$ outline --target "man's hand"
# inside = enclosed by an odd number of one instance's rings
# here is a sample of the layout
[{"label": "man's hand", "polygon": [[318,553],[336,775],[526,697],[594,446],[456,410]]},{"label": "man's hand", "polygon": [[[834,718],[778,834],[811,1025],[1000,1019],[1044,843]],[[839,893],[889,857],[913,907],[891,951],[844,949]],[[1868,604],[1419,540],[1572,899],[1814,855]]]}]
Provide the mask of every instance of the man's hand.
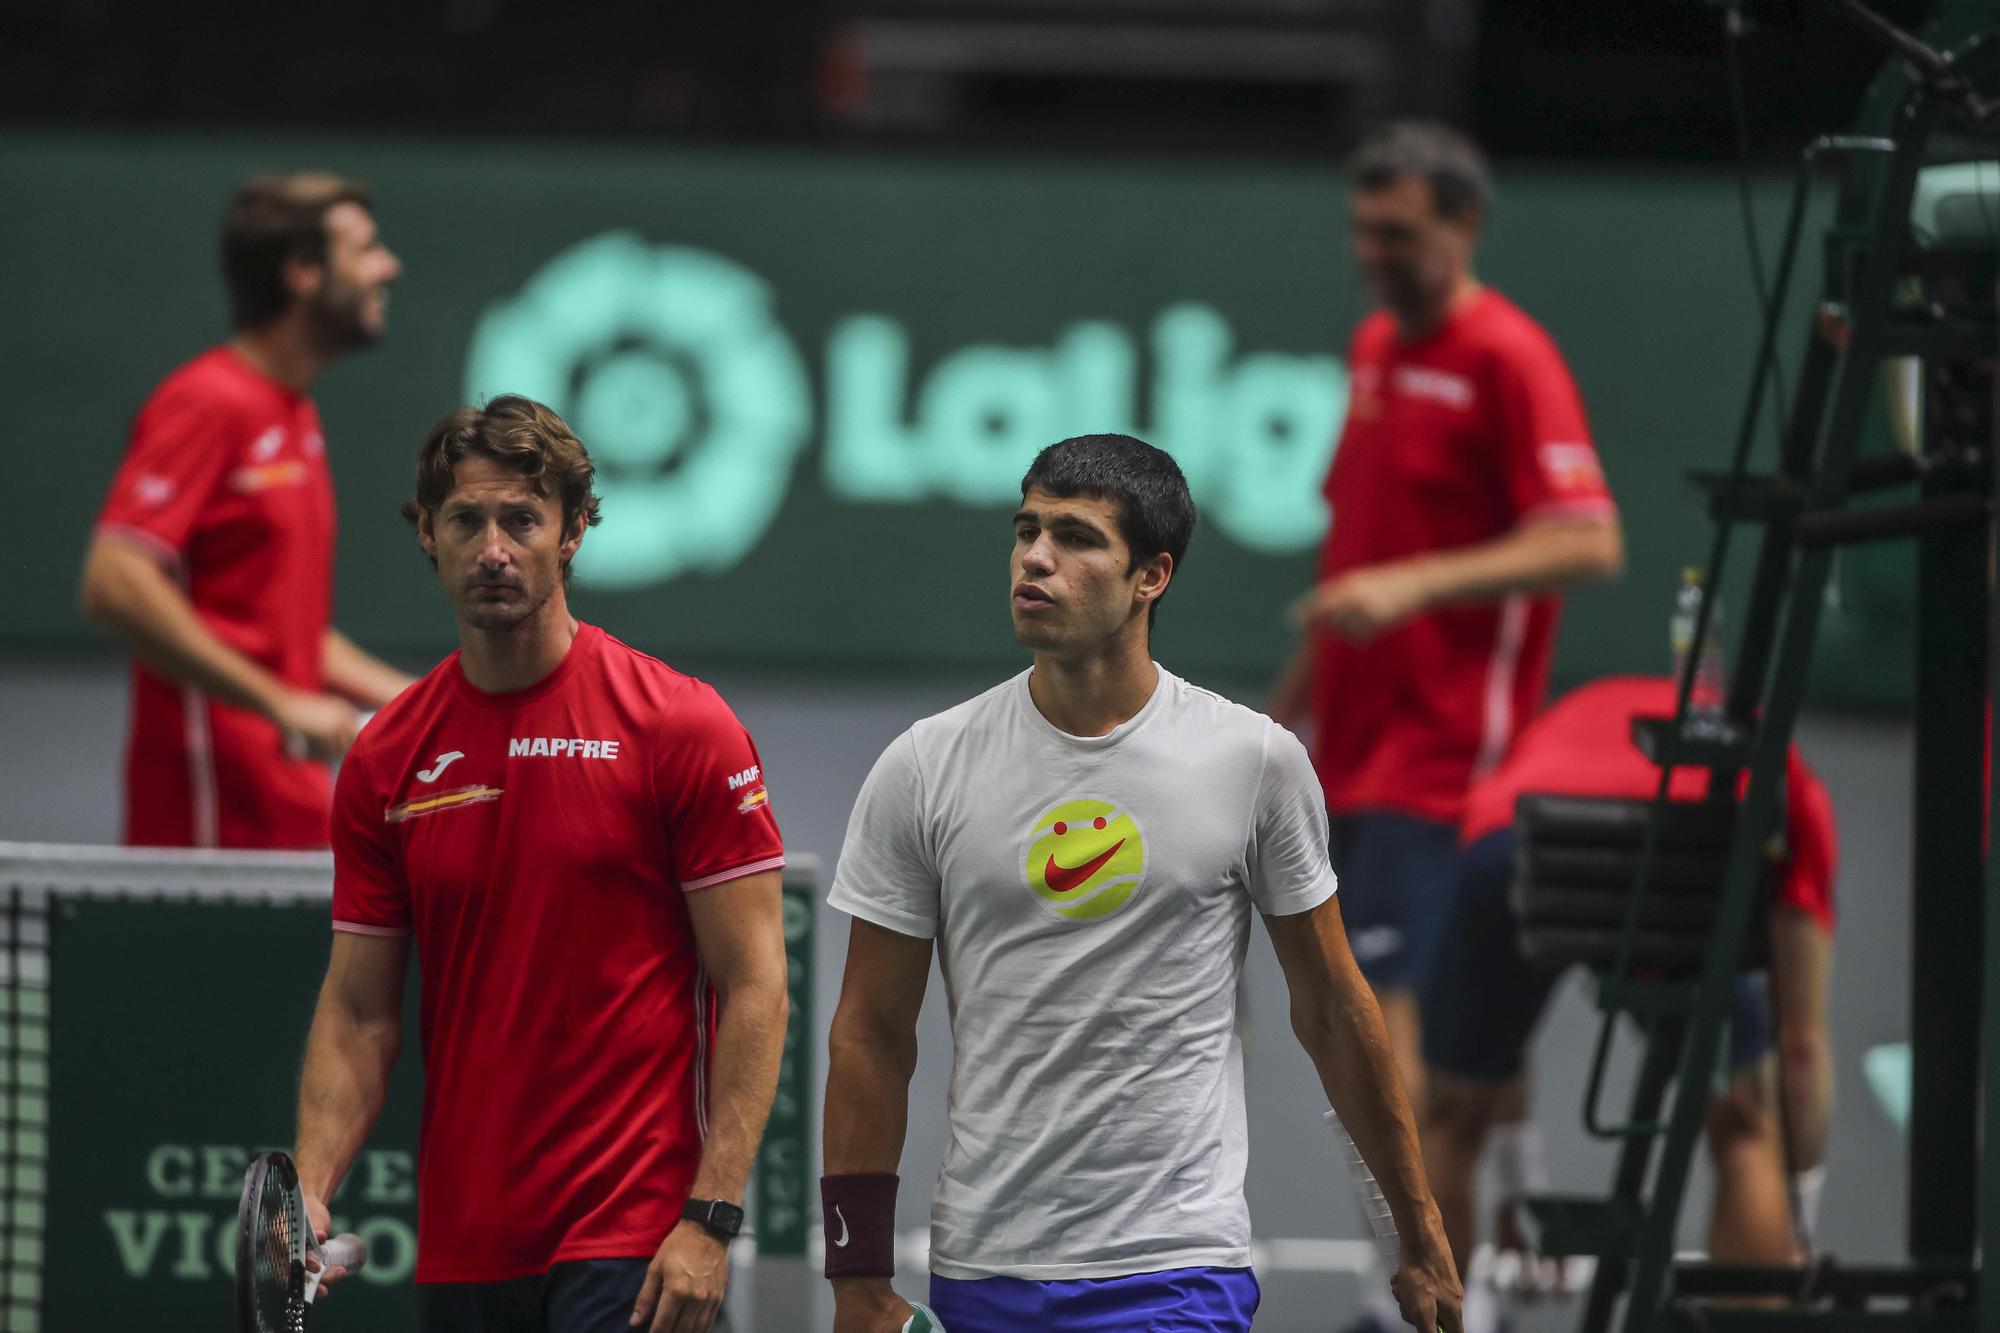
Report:
[{"label": "man's hand", "polygon": [[[301,1191],[307,1222],[315,1239],[323,1244],[331,1233],[330,1211],[320,1198],[310,1191]],[[342,1277],[348,1270],[344,1268],[335,1267],[327,1269],[320,1279],[317,1294],[322,1297],[328,1294],[333,1283]],[[308,1271],[317,1271],[315,1263],[309,1256],[307,1260]]]},{"label": "man's hand", "polygon": [[1400,625],[1425,609],[1429,598],[1428,583],[1419,564],[1412,562],[1394,562],[1359,568],[1321,583],[1292,606],[1292,619],[1302,627],[1322,625],[1352,643],[1365,643]]},{"label": "man's hand", "polygon": [[352,744],[361,726],[361,716],[352,704],[335,696],[288,690],[268,707],[269,716],[284,733],[287,747],[307,757],[329,764],[337,762]]},{"label": "man's hand", "polygon": [[729,1276],[728,1249],[725,1243],[695,1221],[683,1220],[668,1235],[650,1264],[628,1325],[648,1329],[650,1333],[709,1333],[719,1312]]},{"label": "man's hand", "polygon": [[1314,646],[1310,638],[1303,638],[1275,681],[1266,702],[1265,712],[1275,722],[1306,740],[1311,723],[1311,688],[1313,676]]},{"label": "man's hand", "polygon": [[834,1333],[898,1333],[913,1314],[913,1306],[895,1293],[889,1278],[835,1278],[833,1282],[835,1301]]},{"label": "man's hand", "polygon": [[1463,1288],[1441,1233],[1433,1243],[1406,1249],[1401,1266],[1391,1280],[1391,1288],[1404,1321],[1421,1333],[1463,1333],[1462,1312]]},{"label": "man's hand", "polygon": [[331,1223],[329,1209],[318,1196],[306,1189],[302,1194],[306,1218],[316,1240],[324,1242],[330,1234]]}]

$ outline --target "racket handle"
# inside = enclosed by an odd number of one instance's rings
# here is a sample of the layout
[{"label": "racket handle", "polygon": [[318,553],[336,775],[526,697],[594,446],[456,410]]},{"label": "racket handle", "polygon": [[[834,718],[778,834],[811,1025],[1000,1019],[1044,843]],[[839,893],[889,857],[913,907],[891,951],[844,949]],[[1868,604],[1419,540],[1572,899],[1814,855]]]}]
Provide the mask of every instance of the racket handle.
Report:
[{"label": "racket handle", "polygon": [[325,1267],[346,1269],[350,1271],[361,1269],[367,1262],[366,1244],[357,1235],[348,1233],[331,1237],[320,1246],[320,1258]]},{"label": "racket handle", "polygon": [[1329,1110],[1322,1116],[1336,1134],[1344,1149],[1344,1157],[1358,1202],[1365,1216],[1382,1262],[1392,1273],[1400,1267],[1400,1242],[1392,1214],[1382,1190],[1355,1143],[1334,1111]]}]

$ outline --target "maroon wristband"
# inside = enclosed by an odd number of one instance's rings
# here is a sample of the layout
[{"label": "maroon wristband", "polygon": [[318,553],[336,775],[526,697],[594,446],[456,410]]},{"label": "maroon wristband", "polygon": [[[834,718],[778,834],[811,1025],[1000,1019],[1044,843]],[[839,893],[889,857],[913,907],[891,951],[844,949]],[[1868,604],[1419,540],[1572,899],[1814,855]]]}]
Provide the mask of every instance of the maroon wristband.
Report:
[{"label": "maroon wristband", "polygon": [[899,1176],[889,1173],[826,1175],[821,1179],[827,1277],[895,1276],[895,1205]]}]

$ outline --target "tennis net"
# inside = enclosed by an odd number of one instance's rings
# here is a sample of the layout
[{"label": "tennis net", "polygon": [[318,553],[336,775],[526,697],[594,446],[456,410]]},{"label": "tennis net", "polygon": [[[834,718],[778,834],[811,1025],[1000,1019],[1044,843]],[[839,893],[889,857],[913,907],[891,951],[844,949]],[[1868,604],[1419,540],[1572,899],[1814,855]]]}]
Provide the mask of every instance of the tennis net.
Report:
[{"label": "tennis net", "polygon": [[[257,1151],[289,1144],[299,1059],[326,954],[332,862],[325,853],[243,853],[0,842],[0,1333],[91,1333],[107,1327],[219,1328],[229,1308],[235,1202],[245,1168]],[[758,1163],[752,1231],[740,1247],[731,1304],[738,1333],[759,1326],[753,1306],[787,1322],[802,1297],[811,1154],[807,1137],[812,1019],[811,958],[815,866],[807,859],[786,870],[786,922],[794,1004],[778,1107]],[[381,1120],[332,1206],[337,1226],[367,1240],[372,1261],[342,1292],[338,1325],[379,1330],[413,1327],[418,1061],[401,1060]]]}]

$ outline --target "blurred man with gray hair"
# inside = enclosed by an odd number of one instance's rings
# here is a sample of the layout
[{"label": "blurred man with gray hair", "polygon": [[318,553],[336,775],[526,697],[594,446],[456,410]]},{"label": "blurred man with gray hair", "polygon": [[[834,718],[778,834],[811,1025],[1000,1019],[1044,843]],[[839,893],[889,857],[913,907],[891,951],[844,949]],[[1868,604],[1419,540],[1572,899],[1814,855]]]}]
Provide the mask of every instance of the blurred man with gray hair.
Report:
[{"label": "blurred man with gray hair", "polygon": [[1350,225],[1354,259],[1378,307],[1356,330],[1349,353],[1351,406],[1324,490],[1333,513],[1316,584],[1296,605],[1300,644],[1272,694],[1271,715],[1309,737],[1332,820],[1332,847],[1354,956],[1378,996],[1411,1103],[1423,1107],[1420,1009],[1457,880],[1458,822],[1470,782],[1496,764],[1545,697],[1563,588],[1616,575],[1622,567],[1622,535],[1575,384],[1553,340],[1531,317],[1475,277],[1472,258],[1493,192],[1490,170],[1474,144],[1444,125],[1409,120],[1370,133],[1351,159]]}]

